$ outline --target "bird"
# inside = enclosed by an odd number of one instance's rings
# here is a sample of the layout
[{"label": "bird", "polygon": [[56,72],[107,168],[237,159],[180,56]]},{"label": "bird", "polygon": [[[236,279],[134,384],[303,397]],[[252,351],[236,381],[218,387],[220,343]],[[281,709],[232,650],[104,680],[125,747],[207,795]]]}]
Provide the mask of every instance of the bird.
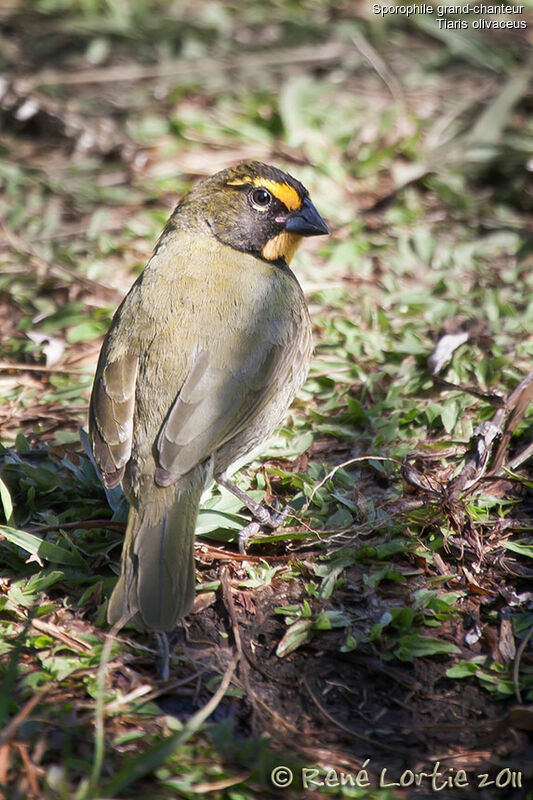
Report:
[{"label": "bird", "polygon": [[312,349],[311,324],[304,294],[289,264],[303,237],[329,234],[329,229],[311,201],[307,189],[287,172],[254,160],[233,165],[196,184],[175,207],[148,262],[115,313],[99,354],[89,408],[89,441],[103,485],[109,489],[121,483],[129,505],[120,574],[108,604],[108,622],[119,627],[127,623],[160,634],[170,632],[191,609],[195,594],[194,534],[202,492],[214,480],[237,496],[259,523],[275,526],[284,517],[254,502],[227,477],[229,467],[265,440],[280,422],[306,378]]}]

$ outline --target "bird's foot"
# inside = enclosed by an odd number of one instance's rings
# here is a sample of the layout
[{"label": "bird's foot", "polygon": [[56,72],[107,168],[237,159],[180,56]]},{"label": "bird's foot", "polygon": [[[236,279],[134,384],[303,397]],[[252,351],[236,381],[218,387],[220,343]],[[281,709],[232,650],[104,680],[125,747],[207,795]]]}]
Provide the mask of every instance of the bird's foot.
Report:
[{"label": "bird's foot", "polygon": [[289,514],[289,506],[281,507],[278,499],[275,499],[274,510],[270,512],[270,521],[269,525],[272,529],[276,529],[280,527],[284,524],[285,520]]},{"label": "bird's foot", "polygon": [[238,534],[238,548],[240,553],[244,555],[246,552],[247,545],[250,538],[259,532],[261,525],[257,522],[251,522],[240,530]]},{"label": "bird's foot", "polygon": [[274,530],[280,527],[284,522],[289,512],[289,507],[281,509],[278,501],[276,500],[274,509],[269,509],[254,500],[232,482],[225,478],[218,476],[216,479],[219,484],[235,495],[252,514],[255,519],[244,527],[238,534],[238,541],[239,551],[244,554],[246,551],[246,546],[249,538],[259,532],[261,527],[267,527]]},{"label": "bird's foot", "polygon": [[274,530],[282,525],[288,513],[288,507],[281,509],[279,502],[276,498],[274,509],[271,510],[260,504],[255,504],[255,508],[251,508],[248,506],[252,513],[256,522],[262,526],[270,528]]},{"label": "bird's foot", "polygon": [[274,530],[282,526],[289,512],[289,507],[281,508],[278,500],[276,500],[274,509],[270,510],[262,506],[258,506],[262,513],[260,517],[246,525],[238,534],[238,544],[240,554],[246,554],[246,547],[249,539],[257,534],[261,527],[267,527]]}]

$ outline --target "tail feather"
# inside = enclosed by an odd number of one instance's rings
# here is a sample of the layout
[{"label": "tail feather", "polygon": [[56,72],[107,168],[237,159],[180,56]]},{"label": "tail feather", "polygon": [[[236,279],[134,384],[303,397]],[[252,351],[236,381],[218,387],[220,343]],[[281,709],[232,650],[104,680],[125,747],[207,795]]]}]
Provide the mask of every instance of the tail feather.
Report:
[{"label": "tail feather", "polygon": [[111,597],[108,609],[108,621],[112,624],[120,621],[122,625],[132,619],[143,627],[151,630],[168,631],[174,628],[178,619],[188,613],[193,603],[195,591],[194,534],[203,482],[195,481],[193,486],[177,490],[173,505],[166,509],[156,522],[151,521],[141,502],[138,509],[131,505],[122,557],[121,574]]}]

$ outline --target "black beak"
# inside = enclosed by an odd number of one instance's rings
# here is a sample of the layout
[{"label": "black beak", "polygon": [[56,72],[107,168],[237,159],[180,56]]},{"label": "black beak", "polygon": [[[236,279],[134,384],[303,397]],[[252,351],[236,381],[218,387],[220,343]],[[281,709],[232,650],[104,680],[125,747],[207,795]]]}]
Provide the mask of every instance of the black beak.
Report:
[{"label": "black beak", "polygon": [[330,230],[310,200],[306,198],[303,203],[302,208],[298,211],[290,214],[285,224],[285,230],[289,232],[298,234],[302,236],[310,236],[330,234]]}]

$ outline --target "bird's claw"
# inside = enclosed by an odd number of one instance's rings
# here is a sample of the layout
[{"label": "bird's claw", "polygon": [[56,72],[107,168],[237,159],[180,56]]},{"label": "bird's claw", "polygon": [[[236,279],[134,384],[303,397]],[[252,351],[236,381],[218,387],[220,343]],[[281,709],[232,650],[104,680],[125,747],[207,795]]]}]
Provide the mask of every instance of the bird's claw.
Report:
[{"label": "bird's claw", "polygon": [[238,547],[241,554],[246,554],[246,546],[250,537],[254,535],[259,532],[261,525],[257,522],[251,522],[240,530],[238,534]]},{"label": "bird's claw", "polygon": [[285,520],[289,514],[289,508],[290,507],[286,506],[282,508],[277,497],[274,504],[274,510],[270,514],[270,521],[268,524],[272,529],[276,529],[284,524]]},{"label": "bird's claw", "polygon": [[246,525],[238,534],[238,545],[240,554],[245,554],[248,541],[251,537],[258,533],[262,526],[270,528],[272,530],[279,528],[284,522],[289,513],[289,507],[280,508],[280,504],[277,498],[274,504],[274,509],[271,511],[264,507],[259,505],[254,512],[255,520]]},{"label": "bird's claw", "polygon": [[268,509],[261,505],[257,505],[253,512],[254,520],[261,525],[269,526],[270,527],[272,523],[272,517],[271,513]]}]

